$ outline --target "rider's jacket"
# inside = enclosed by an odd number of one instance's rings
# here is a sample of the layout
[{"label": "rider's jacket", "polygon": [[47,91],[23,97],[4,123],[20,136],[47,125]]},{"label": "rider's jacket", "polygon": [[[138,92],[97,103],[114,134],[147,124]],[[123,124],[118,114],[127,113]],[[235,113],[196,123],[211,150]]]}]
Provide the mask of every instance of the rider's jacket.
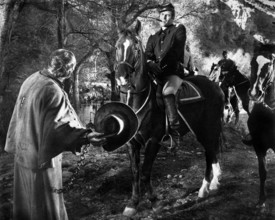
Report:
[{"label": "rider's jacket", "polygon": [[236,65],[234,61],[228,58],[227,59],[223,59],[218,62],[218,64],[221,68],[221,71],[223,75],[226,74],[231,71],[234,70],[235,67],[236,69]]},{"label": "rider's jacket", "polygon": [[162,70],[162,73],[158,77],[160,79],[168,75],[178,75],[183,73],[176,70],[180,69],[180,64],[183,60],[186,37],[186,30],[183,24],[175,25],[173,24],[168,27],[165,30],[161,29],[153,35],[150,36],[147,43],[145,52],[147,57],[147,61],[152,61],[158,64]]}]

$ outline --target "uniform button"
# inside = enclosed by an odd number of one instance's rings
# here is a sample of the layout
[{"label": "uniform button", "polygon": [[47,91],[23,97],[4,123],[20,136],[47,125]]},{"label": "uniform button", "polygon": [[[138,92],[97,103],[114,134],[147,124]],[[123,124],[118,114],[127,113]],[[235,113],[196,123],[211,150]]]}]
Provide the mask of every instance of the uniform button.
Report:
[{"label": "uniform button", "polygon": [[163,44],[163,41],[160,42]]}]

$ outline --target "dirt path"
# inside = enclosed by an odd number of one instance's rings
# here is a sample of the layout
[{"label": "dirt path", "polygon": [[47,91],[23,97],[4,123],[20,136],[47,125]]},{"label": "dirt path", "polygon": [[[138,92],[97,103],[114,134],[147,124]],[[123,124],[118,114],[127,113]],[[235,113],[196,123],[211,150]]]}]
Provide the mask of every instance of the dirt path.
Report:
[{"label": "dirt path", "polygon": [[[196,200],[199,188],[202,181],[205,165],[204,150],[191,134],[185,136],[180,148],[176,150],[176,155],[169,155],[162,151],[155,163],[152,176],[153,184],[158,195],[158,200],[153,209],[148,201],[143,199],[138,209],[138,214],[132,218],[145,220],[154,219],[237,219],[243,220],[250,219],[275,219],[275,152],[269,151],[267,156],[268,168],[268,178],[266,184],[267,197],[266,209],[256,209],[255,204],[258,198],[258,191],[259,183],[257,159],[253,148],[242,144],[240,134],[245,129],[241,126],[229,126],[225,127],[225,133],[227,140],[227,147],[220,156],[222,172],[221,186],[219,190],[210,194],[208,198],[200,201]],[[131,192],[131,177],[129,167],[129,161],[125,151],[106,153],[100,149],[90,148],[85,161],[85,166],[81,169],[80,176],[76,181],[74,188],[64,195],[70,220],[128,219],[121,215]],[[0,219],[9,219],[12,207],[13,156],[3,153],[0,157],[1,163],[0,172]],[[78,157],[69,153],[64,153],[63,164],[63,177],[64,183],[71,175],[75,168]]]}]

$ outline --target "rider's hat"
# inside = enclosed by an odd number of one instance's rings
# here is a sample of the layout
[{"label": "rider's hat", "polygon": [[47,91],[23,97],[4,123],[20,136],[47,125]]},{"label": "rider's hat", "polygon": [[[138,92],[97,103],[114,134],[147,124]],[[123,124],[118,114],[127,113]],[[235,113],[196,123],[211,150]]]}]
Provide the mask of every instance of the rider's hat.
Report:
[{"label": "rider's hat", "polygon": [[175,11],[174,6],[170,3],[166,3],[168,4],[159,5],[158,10],[159,14],[160,13],[164,11],[169,11],[173,12],[174,15]]},{"label": "rider's hat", "polygon": [[110,102],[101,106],[98,110],[95,115],[94,121],[95,131],[102,133],[104,133],[105,138],[106,136],[107,143],[102,146],[107,151],[111,151],[115,150],[121,146],[125,144],[133,138],[137,131],[138,125],[138,120],[136,115],[132,109],[127,105],[123,103],[119,102]]}]

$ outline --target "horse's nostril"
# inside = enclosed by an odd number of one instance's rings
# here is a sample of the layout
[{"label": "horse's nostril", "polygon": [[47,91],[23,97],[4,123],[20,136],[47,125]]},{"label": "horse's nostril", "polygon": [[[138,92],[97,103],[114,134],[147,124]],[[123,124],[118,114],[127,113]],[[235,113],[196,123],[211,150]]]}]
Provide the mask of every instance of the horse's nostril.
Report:
[{"label": "horse's nostril", "polygon": [[247,96],[251,96],[251,89],[249,89],[247,94],[249,95]]}]

